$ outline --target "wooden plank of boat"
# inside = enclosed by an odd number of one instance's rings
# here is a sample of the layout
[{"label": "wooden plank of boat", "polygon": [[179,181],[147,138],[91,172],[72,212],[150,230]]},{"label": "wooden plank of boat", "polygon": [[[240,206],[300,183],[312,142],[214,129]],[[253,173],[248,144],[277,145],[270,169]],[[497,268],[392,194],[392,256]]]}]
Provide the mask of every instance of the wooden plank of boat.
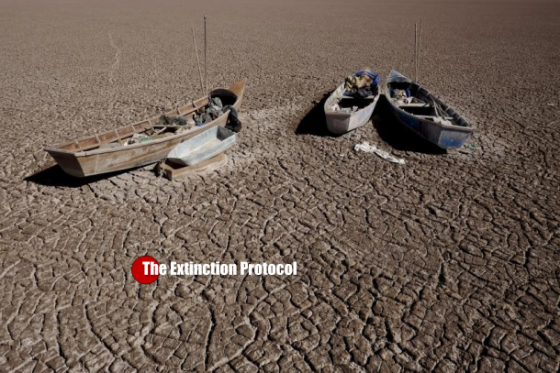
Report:
[{"label": "wooden plank of boat", "polygon": [[419,107],[423,107],[427,108],[430,107],[430,104],[426,103],[407,103],[409,104],[401,103],[403,104],[399,103],[397,104],[399,108],[404,108]]},{"label": "wooden plank of boat", "polygon": [[[45,149],[65,172],[76,177],[84,177],[130,169],[155,163],[166,157],[170,150],[180,143],[193,137],[209,128],[226,125],[229,114],[228,110],[216,119],[200,127],[196,126],[186,131],[180,131],[174,126],[170,126],[167,130],[167,135],[157,137],[152,141],[123,146],[105,145],[113,143],[117,144],[124,140],[131,138],[135,134],[143,133],[150,129],[161,128],[158,124],[158,117],[152,118],[120,128],[72,141],[62,145],[50,147]],[[211,92],[212,96],[220,97],[226,106],[230,104],[238,111],[242,102],[245,86],[245,80],[241,80],[229,87],[217,89]],[[204,97],[165,114],[169,116],[180,116],[190,120],[197,110],[208,104],[208,97]]]},{"label": "wooden plank of boat", "polygon": [[223,152],[235,144],[236,140],[235,134],[227,128],[221,127],[213,127],[181,143],[171,150],[166,159],[174,163],[187,166],[194,166]]},{"label": "wooden plank of boat", "polygon": [[[403,125],[411,130],[416,134],[443,149],[454,149],[462,146],[473,132],[473,126],[464,118],[422,86],[394,70],[392,70],[386,82],[385,90],[385,94],[388,100],[391,111]],[[420,102],[418,103],[403,103],[393,98],[392,92],[396,89],[409,90],[412,96],[417,98]]]},{"label": "wooden plank of boat", "polygon": [[158,166],[158,173],[170,180],[175,180],[194,175],[198,175],[218,168],[227,163],[227,157],[223,152],[194,166],[185,166],[169,162],[160,163]]},{"label": "wooden plank of boat", "polygon": [[453,119],[453,117],[447,116],[426,115],[415,115],[416,117],[424,119],[435,120],[436,118],[440,118],[450,121],[454,120]]},{"label": "wooden plank of boat", "polygon": [[[337,99],[345,99],[356,100],[356,98],[352,96],[349,96],[344,95],[340,96],[333,96]],[[373,99],[376,97],[374,96],[369,96],[365,97],[360,99]]]},{"label": "wooden plank of boat", "polygon": [[[381,94],[379,93],[375,96],[371,96],[364,98],[356,98],[344,95],[345,89],[344,83],[334,90],[326,101],[324,107],[325,115],[328,129],[332,134],[340,135],[365,125],[370,119]],[[346,108],[351,108],[356,105],[359,110],[347,112],[340,111],[341,103]]]}]

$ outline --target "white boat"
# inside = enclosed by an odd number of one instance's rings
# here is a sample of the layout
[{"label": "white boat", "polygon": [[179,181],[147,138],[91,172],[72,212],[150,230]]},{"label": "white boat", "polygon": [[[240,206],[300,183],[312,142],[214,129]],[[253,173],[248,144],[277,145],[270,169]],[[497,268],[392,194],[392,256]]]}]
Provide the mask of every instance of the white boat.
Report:
[{"label": "white boat", "polygon": [[342,84],[329,96],[325,103],[324,107],[328,131],[334,134],[339,135],[349,132],[366,124],[370,119],[380,96],[380,92],[376,95],[363,98],[356,98],[345,95],[345,84]]},{"label": "white boat", "polygon": [[167,160],[171,162],[187,166],[194,166],[223,152],[235,144],[236,140],[235,133],[224,127],[213,127],[177,145],[167,156]]}]

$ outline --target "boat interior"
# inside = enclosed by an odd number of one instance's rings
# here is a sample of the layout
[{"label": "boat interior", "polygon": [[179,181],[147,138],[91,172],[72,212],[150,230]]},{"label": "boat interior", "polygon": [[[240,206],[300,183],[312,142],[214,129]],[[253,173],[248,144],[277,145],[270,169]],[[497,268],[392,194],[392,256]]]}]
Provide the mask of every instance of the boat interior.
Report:
[{"label": "boat interior", "polygon": [[[167,124],[162,124],[159,117],[155,117],[123,127],[74,141],[58,147],[56,149],[65,151],[74,152],[89,151],[99,149],[109,149],[127,145],[134,136],[148,137],[152,140],[173,136],[188,129],[187,125]],[[209,98],[205,97],[189,103],[175,110],[165,113],[165,116],[171,119],[178,117],[186,119],[191,119],[198,111],[207,107]],[[236,94],[226,89],[216,89],[209,94],[212,98],[216,97],[220,98],[224,107],[235,103],[238,97]]]},{"label": "boat interior", "polygon": [[[391,100],[402,110],[410,114],[423,119],[434,121],[451,125],[454,124],[454,118],[445,111],[426,90],[411,82],[390,82],[388,85]],[[399,92],[406,92],[407,94],[406,98],[399,96]]]},{"label": "boat interior", "polygon": [[341,109],[357,107],[358,110],[366,107],[372,103],[374,99],[372,95],[371,99],[370,97],[364,98],[357,98],[346,96],[341,96],[343,97],[339,97],[338,104]]},{"label": "boat interior", "polygon": [[330,97],[327,103],[326,108],[329,112],[338,113],[350,113],[355,112],[364,108],[372,104],[375,100],[375,96],[371,96],[362,98],[358,98],[344,95],[339,92],[337,92]]}]

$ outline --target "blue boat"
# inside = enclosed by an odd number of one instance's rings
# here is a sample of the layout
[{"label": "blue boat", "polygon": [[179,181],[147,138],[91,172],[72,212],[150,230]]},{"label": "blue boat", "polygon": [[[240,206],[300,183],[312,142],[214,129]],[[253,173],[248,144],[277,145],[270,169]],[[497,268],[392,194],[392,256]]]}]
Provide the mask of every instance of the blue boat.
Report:
[{"label": "blue boat", "polygon": [[392,112],[404,126],[410,129],[419,136],[443,149],[455,149],[461,147],[473,132],[473,126],[463,117],[420,85],[396,71],[392,70],[386,82],[386,97]]}]

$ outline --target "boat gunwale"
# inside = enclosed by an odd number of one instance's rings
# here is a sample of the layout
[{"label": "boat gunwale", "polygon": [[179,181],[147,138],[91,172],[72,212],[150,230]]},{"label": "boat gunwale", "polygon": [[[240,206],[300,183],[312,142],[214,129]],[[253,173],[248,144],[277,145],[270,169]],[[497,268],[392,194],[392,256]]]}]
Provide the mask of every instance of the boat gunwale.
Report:
[{"label": "boat gunwale", "polygon": [[[131,149],[136,149],[170,141],[182,137],[187,136],[195,132],[200,131],[211,126],[221,119],[224,116],[229,115],[230,109],[211,122],[199,127],[197,126],[190,130],[189,131],[158,139],[153,140],[151,141],[134,144],[120,147],[103,149],[94,149],[90,151],[84,151],[74,152],[65,150],[53,149],[52,150],[47,148],[45,150],[49,152],[66,154],[73,155],[77,157],[83,157],[102,154],[123,151]],[[150,127],[145,128],[149,129]]]},{"label": "boat gunwale", "polygon": [[[140,133],[157,125],[157,123],[152,123],[160,117],[154,117],[146,119],[124,126],[103,132],[84,137],[68,142],[64,144],[52,147],[45,147],[44,151],[54,154],[66,156],[73,156],[77,158],[122,151],[141,148],[174,140],[181,137],[190,135],[214,124],[225,116],[229,115],[232,110],[228,110],[211,122],[207,123],[200,127],[196,126],[190,130],[185,132],[147,142],[129,145],[115,148],[97,149],[83,151],[79,149],[73,151],[69,150],[61,149],[61,147],[67,146],[72,144],[78,142],[109,134],[113,134],[124,129],[134,129],[135,126],[146,125],[139,132],[134,132],[124,137],[128,137],[136,133]],[[231,106],[237,105],[242,99],[244,94],[246,79],[242,79],[226,88],[215,88],[212,92],[220,89],[229,91],[237,95],[235,103]],[[196,100],[192,100],[193,103],[208,100],[205,96]],[[179,108],[166,112],[165,116],[179,110]],[[99,145],[115,142],[115,140],[100,142]],[[192,111],[184,114],[178,116],[188,115],[196,110],[196,104]],[[232,88],[240,86],[237,94]]]}]

